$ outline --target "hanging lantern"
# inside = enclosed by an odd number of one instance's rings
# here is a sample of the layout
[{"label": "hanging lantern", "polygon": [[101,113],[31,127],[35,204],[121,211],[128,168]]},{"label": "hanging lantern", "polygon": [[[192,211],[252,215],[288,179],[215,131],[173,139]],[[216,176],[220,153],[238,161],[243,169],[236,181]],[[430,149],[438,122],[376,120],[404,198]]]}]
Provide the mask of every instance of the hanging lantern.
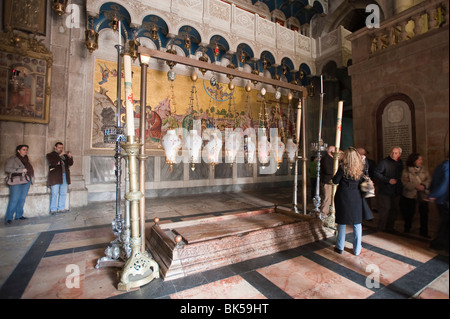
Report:
[{"label": "hanging lantern", "polygon": [[214,167],[215,165],[219,163],[219,156],[221,152],[222,148],[222,140],[218,137],[216,132],[215,132],[211,134],[211,138],[209,142],[207,144],[205,148],[206,149],[207,159],[209,164]]},{"label": "hanging lantern", "polygon": [[115,14],[111,20],[110,26],[113,31],[118,31],[119,27],[119,20]]},{"label": "hanging lantern", "polygon": [[52,0],[52,9],[60,16],[66,13],[66,9],[68,2],[68,0]]},{"label": "hanging lantern", "polygon": [[198,135],[197,130],[190,130],[188,135],[185,139],[185,145],[188,151],[189,157],[189,161],[191,164],[191,170],[194,171],[195,169],[195,163],[200,163],[201,150],[202,144],[202,138]]},{"label": "hanging lantern", "polygon": [[268,138],[266,134],[266,129],[264,128],[261,130],[263,131],[263,135],[259,138],[258,145],[258,158],[260,163],[262,164],[266,164],[268,163],[270,158],[271,144],[268,140]]},{"label": "hanging lantern", "polygon": [[138,56],[138,47],[140,46],[140,42],[136,39],[136,31],[134,34],[134,39],[129,41],[129,53],[131,58],[132,58],[134,62]]},{"label": "hanging lantern", "polygon": [[288,138],[287,141],[286,146],[286,150],[288,158],[288,162],[290,166],[290,169],[292,169],[292,166],[294,162],[295,164],[297,149],[298,149],[297,144],[294,143],[292,138]]},{"label": "hanging lantern", "polygon": [[[166,61],[166,63],[169,67],[171,69],[177,64],[176,62],[172,61]],[[165,52],[172,54],[177,55],[177,54],[176,50],[173,49],[173,45],[170,46],[172,47]]]},{"label": "hanging lantern", "polygon": [[256,147],[255,143],[252,141],[250,136],[247,136],[244,141],[245,141],[244,146],[244,155],[246,163],[255,163],[255,159]]},{"label": "hanging lantern", "polygon": [[158,30],[157,26],[153,24],[151,28],[150,33],[151,38],[155,41],[159,38],[158,31]]},{"label": "hanging lantern", "polygon": [[166,158],[166,164],[169,164],[170,170],[171,173],[173,169],[173,165],[176,161],[176,156],[181,144],[181,142],[175,130],[168,130],[166,135],[162,138],[162,145],[164,149]]},{"label": "hanging lantern", "polygon": [[226,163],[230,163],[231,167],[235,161],[237,153],[240,147],[241,143],[241,141],[238,135],[234,132],[233,132],[226,136],[225,145],[225,151]]},{"label": "hanging lantern", "polygon": [[[204,49],[202,50],[202,54],[199,58],[199,61],[206,62],[210,61],[209,60],[206,54]],[[204,68],[199,68],[199,70],[203,75],[205,74],[207,70]]]},{"label": "hanging lantern", "polygon": [[283,157],[285,149],[285,145],[282,141],[280,137],[276,137],[277,141],[274,146],[274,151],[276,151],[277,163],[277,169],[281,168],[280,167],[280,165],[283,161]]},{"label": "hanging lantern", "polygon": [[87,29],[85,32],[86,37],[85,44],[90,53],[98,49],[98,40],[99,34],[92,29]]},{"label": "hanging lantern", "polygon": [[219,57],[220,51],[220,50],[216,42],[214,49],[213,50],[214,57],[217,59],[218,55]]},{"label": "hanging lantern", "polygon": [[188,51],[191,47],[191,41],[188,35],[187,35],[184,41],[184,46]]}]

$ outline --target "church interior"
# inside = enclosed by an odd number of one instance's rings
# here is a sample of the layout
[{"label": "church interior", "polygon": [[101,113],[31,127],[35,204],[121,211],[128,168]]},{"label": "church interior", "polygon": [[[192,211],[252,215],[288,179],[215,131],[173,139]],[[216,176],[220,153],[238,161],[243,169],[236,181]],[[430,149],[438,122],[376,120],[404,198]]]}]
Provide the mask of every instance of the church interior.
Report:
[{"label": "church interior", "polygon": [[[366,156],[377,164],[389,155],[392,147],[401,147],[404,164],[411,153],[419,152],[430,175],[449,153],[449,0],[93,0],[4,0],[0,11],[0,167],[4,167],[18,145],[28,145],[28,155],[35,174],[24,205],[24,219],[0,224],[0,299],[449,299],[449,251],[430,249],[430,243],[439,231],[441,217],[435,203],[429,202],[428,236],[421,236],[419,214],[415,213],[410,232],[403,232],[404,218],[399,212],[392,232],[377,229],[380,216],[377,205],[378,183],[369,204],[375,218],[362,223],[362,254],[354,255],[352,227],[347,225],[345,247],[341,255],[335,252],[336,232],[333,200],[328,216],[321,213],[319,190],[320,170],[310,171],[315,158],[327,156],[327,146],[335,146],[337,151],[353,147],[366,149]],[[45,157],[59,141],[73,157],[64,212],[50,215],[49,165]],[[0,218],[5,219],[11,188],[5,183],[0,184]],[[337,170],[339,152],[333,156]]]}]

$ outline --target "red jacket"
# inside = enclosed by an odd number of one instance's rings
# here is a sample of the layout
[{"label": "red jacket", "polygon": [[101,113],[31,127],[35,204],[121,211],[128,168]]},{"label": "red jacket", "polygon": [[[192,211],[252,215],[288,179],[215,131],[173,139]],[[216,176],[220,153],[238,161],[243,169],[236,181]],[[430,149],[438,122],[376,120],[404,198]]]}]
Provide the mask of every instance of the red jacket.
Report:
[{"label": "red jacket", "polygon": [[73,166],[73,158],[69,158],[66,154],[62,157],[55,151],[47,154],[46,156],[49,167],[48,182],[48,186],[50,186],[58,184],[62,184],[63,182],[62,178],[63,170],[62,162],[64,162],[66,177],[67,184],[71,184],[69,166]]}]

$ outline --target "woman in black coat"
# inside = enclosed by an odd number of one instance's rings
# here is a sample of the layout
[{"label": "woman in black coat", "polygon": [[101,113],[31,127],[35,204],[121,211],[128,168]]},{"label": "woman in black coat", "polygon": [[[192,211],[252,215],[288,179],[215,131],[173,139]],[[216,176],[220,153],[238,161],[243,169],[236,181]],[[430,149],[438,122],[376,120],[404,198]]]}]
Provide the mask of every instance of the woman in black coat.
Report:
[{"label": "woman in black coat", "polygon": [[[351,147],[345,150],[342,164],[333,178],[333,184],[338,184],[335,196],[335,211],[336,223],[338,224],[337,237],[335,251],[340,254],[344,249],[346,230],[346,225],[353,225],[353,250],[355,255],[359,255],[361,251],[361,244],[363,212],[370,216],[371,212],[360,190],[360,185],[363,180],[364,161],[355,148]],[[369,216],[363,219],[371,219]]]}]

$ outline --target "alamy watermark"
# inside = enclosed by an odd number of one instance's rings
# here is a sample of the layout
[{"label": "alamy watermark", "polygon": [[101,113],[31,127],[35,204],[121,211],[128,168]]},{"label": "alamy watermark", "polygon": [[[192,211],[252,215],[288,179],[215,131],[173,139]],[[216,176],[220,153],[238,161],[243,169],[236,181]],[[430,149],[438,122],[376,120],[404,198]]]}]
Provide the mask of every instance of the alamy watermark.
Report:
[{"label": "alamy watermark", "polygon": [[66,277],[65,283],[66,287],[70,289],[76,288],[80,288],[80,268],[78,265],[74,264],[67,264],[65,272],[70,274]]},{"label": "alamy watermark", "polygon": [[371,289],[374,288],[380,288],[380,270],[378,266],[374,264],[368,264],[366,268],[366,273],[370,273],[369,274],[366,278],[366,282],[365,283],[367,288]]},{"label": "alamy watermark", "polygon": [[376,28],[380,28],[380,8],[378,5],[374,4],[371,4],[366,7],[366,13],[370,13],[370,14],[366,19],[366,25],[369,29]]}]

